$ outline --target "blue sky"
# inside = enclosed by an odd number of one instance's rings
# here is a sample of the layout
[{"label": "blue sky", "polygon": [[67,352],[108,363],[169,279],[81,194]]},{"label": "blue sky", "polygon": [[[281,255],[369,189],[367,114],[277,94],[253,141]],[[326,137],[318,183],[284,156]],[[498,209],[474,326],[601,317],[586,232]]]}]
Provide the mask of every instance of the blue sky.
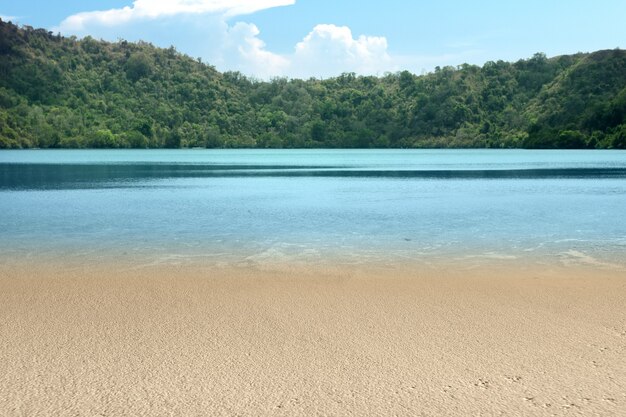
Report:
[{"label": "blue sky", "polygon": [[536,52],[544,52],[549,56],[623,47],[626,39],[626,0],[586,1],[528,0],[521,2],[440,0],[436,2],[387,0],[383,2],[342,0],[108,0],[101,1],[77,0],[0,0],[0,15],[23,24],[59,31],[65,35],[92,36],[109,40],[145,40],[164,47],[174,45],[179,51],[198,57],[222,70],[237,70],[261,78],[276,76],[305,77],[326,77],[352,71],[363,74],[380,74],[406,69],[416,73],[432,70],[437,65],[481,64],[489,60],[515,60],[532,56]]}]

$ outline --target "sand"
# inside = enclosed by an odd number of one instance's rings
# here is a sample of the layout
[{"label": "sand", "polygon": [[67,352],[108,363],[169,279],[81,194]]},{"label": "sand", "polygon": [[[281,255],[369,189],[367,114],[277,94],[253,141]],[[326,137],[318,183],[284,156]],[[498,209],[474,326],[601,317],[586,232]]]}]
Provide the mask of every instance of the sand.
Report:
[{"label": "sand", "polygon": [[578,267],[495,265],[469,269],[457,265],[376,267],[321,266],[223,267],[208,265],[150,266],[17,262],[0,263],[0,416],[353,416],[531,415],[536,416],[591,415],[626,416],[626,276],[625,272]]}]

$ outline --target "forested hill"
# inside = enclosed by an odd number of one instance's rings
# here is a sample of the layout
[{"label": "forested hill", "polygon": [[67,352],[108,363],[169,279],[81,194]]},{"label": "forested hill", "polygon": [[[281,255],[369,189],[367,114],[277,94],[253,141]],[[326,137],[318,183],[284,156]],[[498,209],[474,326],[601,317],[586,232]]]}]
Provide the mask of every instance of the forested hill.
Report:
[{"label": "forested hill", "polygon": [[514,63],[490,61],[481,67],[469,65],[439,68],[433,73],[417,76],[405,71],[380,77],[345,74],[326,80],[291,80],[280,78],[267,82],[257,81],[232,72],[220,73],[211,66],[179,53],[173,48],[163,49],[144,43],[98,41],[88,37],[80,40],[58,36],[45,30],[20,27],[0,21],[0,147],[370,147],[519,147],[542,148],[626,148],[626,51],[618,49],[550,58],[540,54]]}]

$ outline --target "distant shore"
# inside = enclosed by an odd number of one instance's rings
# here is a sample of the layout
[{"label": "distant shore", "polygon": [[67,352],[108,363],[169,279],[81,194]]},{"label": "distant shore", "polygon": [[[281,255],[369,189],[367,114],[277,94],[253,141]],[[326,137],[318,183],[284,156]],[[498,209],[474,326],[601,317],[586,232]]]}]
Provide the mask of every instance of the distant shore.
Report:
[{"label": "distant shore", "polygon": [[79,39],[53,35],[47,30],[0,21],[0,51],[2,58],[0,85],[0,149],[39,148],[251,148],[262,149],[335,148],[499,148],[552,149],[626,149],[626,51],[618,48],[550,57],[540,53],[514,62],[488,61],[481,65],[437,66],[433,72],[417,75],[405,70],[374,77],[348,72],[324,79],[288,79],[280,77],[267,81],[250,78],[238,72],[222,72],[192,57],[145,43],[98,41],[90,37]]},{"label": "distant shore", "polygon": [[177,265],[87,264],[81,263],[15,261],[0,264],[0,415],[214,415],[528,415],[622,415],[626,413],[626,271],[583,267],[539,267],[503,262],[470,268],[453,265],[356,266],[275,264],[262,267],[221,267],[201,264]]}]

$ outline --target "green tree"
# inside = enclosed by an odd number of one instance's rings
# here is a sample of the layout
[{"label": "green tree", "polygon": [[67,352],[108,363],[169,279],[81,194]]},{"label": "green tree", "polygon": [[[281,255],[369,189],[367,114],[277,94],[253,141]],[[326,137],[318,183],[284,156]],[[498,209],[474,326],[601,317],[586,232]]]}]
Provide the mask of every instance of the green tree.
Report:
[{"label": "green tree", "polygon": [[611,50],[549,58],[541,54],[512,63],[497,61],[478,66],[465,64],[457,67],[438,67],[434,72],[418,76],[406,71],[375,77],[347,73],[324,80],[275,78],[267,82],[249,78],[238,72],[220,73],[211,66],[177,52],[175,48],[161,49],[144,42],[106,42],[87,37],[81,40],[54,36],[47,31],[0,22],[0,146],[5,147],[267,147],[444,147],[623,148],[622,127],[626,121],[626,51]]},{"label": "green tree", "polygon": [[151,61],[145,53],[138,52],[131,55],[128,59],[125,66],[126,72],[127,77],[134,82],[135,82],[142,78],[147,76],[151,73],[152,65]]},{"label": "green tree", "polygon": [[560,132],[558,136],[558,140],[556,143],[556,147],[561,148],[571,149],[575,149],[586,148],[586,138],[580,131],[565,130]]}]

